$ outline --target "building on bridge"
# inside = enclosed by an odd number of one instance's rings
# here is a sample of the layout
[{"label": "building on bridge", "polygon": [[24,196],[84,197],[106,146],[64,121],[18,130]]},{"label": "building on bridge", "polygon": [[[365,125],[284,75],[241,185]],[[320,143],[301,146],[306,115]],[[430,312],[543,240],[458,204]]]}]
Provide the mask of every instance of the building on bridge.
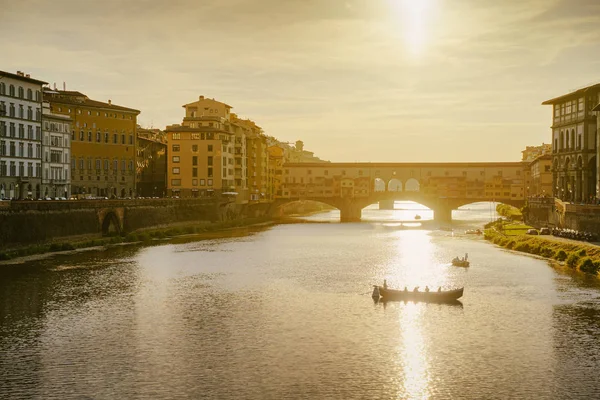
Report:
[{"label": "building on bridge", "polygon": [[597,138],[597,119],[592,110],[598,103],[598,96],[600,92],[600,84],[595,84],[543,102],[542,105],[553,105],[552,124],[552,155],[553,195],[565,201],[581,202],[588,201],[595,197],[599,197],[598,192],[598,173]]},{"label": "building on bridge", "polygon": [[136,139],[136,133],[138,110],[113,104],[111,100],[106,103],[90,99],[84,94],[77,91],[72,91],[44,88],[44,100],[49,101],[51,113],[69,116],[72,121],[71,130],[71,193],[80,197],[134,197],[136,192],[135,183]]},{"label": "building on bridge", "polygon": [[396,200],[409,200],[418,202],[434,210],[435,218],[441,221],[451,221],[451,211],[462,205],[483,201],[496,201],[518,206],[523,206],[527,191],[529,164],[524,162],[509,162],[505,163],[284,163],[284,181],[282,185],[282,197],[276,201],[311,200],[328,204],[339,209],[342,221],[360,221],[362,208],[377,202],[392,202]]},{"label": "building on bridge", "polygon": [[42,109],[42,87],[46,82],[34,79],[19,70],[16,74],[0,71],[0,199],[40,198],[41,194],[42,158],[41,148],[42,138],[41,131]]}]

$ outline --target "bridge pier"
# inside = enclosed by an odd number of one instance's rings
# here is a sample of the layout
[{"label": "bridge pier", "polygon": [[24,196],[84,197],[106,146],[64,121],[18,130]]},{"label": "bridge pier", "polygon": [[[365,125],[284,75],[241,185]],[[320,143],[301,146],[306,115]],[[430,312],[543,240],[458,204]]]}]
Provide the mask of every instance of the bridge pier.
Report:
[{"label": "bridge pier", "polygon": [[379,210],[393,210],[394,208],[394,200],[380,200],[379,203]]},{"label": "bridge pier", "polygon": [[362,206],[353,202],[348,202],[341,207],[339,207],[340,211],[340,222],[360,222],[362,215]]},{"label": "bridge pier", "polygon": [[452,221],[452,208],[446,205],[442,205],[435,208],[434,209],[434,220],[435,222],[444,223],[451,223]]}]

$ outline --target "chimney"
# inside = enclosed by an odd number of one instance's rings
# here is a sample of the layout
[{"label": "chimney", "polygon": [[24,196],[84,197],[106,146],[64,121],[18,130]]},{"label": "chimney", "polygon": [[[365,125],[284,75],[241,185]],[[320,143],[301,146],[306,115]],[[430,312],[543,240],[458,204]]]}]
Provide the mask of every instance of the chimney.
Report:
[{"label": "chimney", "polygon": [[63,91],[66,91],[66,82],[63,81]]},{"label": "chimney", "polygon": [[203,100],[204,98],[204,97],[202,94],[200,97],[199,95],[199,100]]},{"label": "chimney", "polygon": [[111,99],[108,100],[108,101],[109,106],[110,105],[112,104]]}]

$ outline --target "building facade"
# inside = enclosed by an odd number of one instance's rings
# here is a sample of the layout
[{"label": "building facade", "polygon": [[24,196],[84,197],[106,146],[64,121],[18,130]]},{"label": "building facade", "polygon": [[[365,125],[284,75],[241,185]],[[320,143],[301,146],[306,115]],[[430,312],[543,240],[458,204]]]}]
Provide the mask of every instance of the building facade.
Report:
[{"label": "building facade", "polygon": [[553,191],[554,196],[564,201],[581,202],[593,201],[598,195],[599,187],[598,183],[599,169],[597,153],[597,119],[592,110],[598,103],[598,95],[600,91],[600,84],[595,84],[546,101],[541,104],[553,106],[552,131],[552,153]]},{"label": "building facade", "polygon": [[135,180],[136,144],[136,133],[138,110],[112,104],[111,99],[106,103],[90,99],[85,94],[75,91],[63,91],[44,89],[44,99],[50,102],[51,113],[66,115],[71,118],[71,194],[80,198],[101,197],[116,198],[134,197],[136,192]]},{"label": "building facade", "polygon": [[157,129],[145,129],[138,126],[137,129],[136,147],[137,151],[136,166],[136,185],[138,197],[162,197],[166,196],[167,166],[167,142],[165,133]]},{"label": "building facade", "polygon": [[269,156],[269,166],[270,174],[269,172],[270,181],[268,186],[269,188],[269,200],[281,198],[283,194],[282,190],[283,176],[284,150],[281,146],[273,145],[267,148]]},{"label": "building facade", "polygon": [[235,191],[235,181],[233,169],[234,159],[234,141],[235,135],[230,126],[231,106],[217,101],[200,96],[198,101],[184,105],[186,113],[181,125],[173,125],[166,128],[168,150],[167,169],[167,196],[191,197],[208,196],[218,193]]},{"label": "building facade", "polygon": [[42,142],[42,87],[46,82],[34,79],[20,71],[15,74],[0,71],[0,199],[14,199],[41,198],[42,156],[41,146]]},{"label": "building facade", "polygon": [[42,192],[44,198],[63,198],[68,199],[71,194],[70,182],[71,178],[70,171],[70,159],[71,119],[67,115],[55,114],[50,111],[50,104],[47,102],[43,102],[42,127],[42,133],[43,137],[42,144]]},{"label": "building facade", "polygon": [[553,178],[552,173],[552,154],[542,154],[529,163],[530,177],[530,181],[527,192],[529,196],[538,197],[550,197],[552,193]]}]

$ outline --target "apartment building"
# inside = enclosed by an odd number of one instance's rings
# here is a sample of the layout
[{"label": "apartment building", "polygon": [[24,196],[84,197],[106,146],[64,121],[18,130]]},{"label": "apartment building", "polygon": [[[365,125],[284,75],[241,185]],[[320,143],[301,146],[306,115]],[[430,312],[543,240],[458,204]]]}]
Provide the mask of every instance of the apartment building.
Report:
[{"label": "apartment building", "polygon": [[136,147],[137,154],[136,161],[136,185],[138,197],[163,197],[166,195],[167,167],[167,146],[166,133],[158,129],[145,129],[137,126]]},{"label": "apartment building", "polygon": [[42,153],[41,149],[42,139],[42,87],[46,82],[32,78],[28,75],[18,70],[16,74],[0,71],[0,199],[11,199],[40,198],[42,194],[41,186],[42,168]]},{"label": "apartment building", "polygon": [[69,116],[72,121],[71,128],[71,192],[78,197],[102,197],[117,198],[134,197],[136,192],[135,174],[137,117],[141,111],[113,104],[110,100],[103,102],[91,99],[81,92],[45,88],[44,97],[50,104],[51,113]]},{"label": "apartment building", "polygon": [[66,115],[52,113],[48,102],[44,101],[42,107],[42,151],[43,155],[42,162],[42,190],[44,198],[63,198],[68,199],[71,194],[71,189],[70,185],[71,177],[69,170],[70,164],[70,159],[71,119]]},{"label": "apartment building", "polygon": [[598,196],[598,179],[600,175],[598,171],[597,142],[597,119],[593,109],[598,103],[598,96],[600,92],[600,84],[595,84],[543,102],[542,105],[552,105],[553,109],[551,131],[552,129],[552,154],[553,192],[554,196],[566,201],[582,202]]}]

